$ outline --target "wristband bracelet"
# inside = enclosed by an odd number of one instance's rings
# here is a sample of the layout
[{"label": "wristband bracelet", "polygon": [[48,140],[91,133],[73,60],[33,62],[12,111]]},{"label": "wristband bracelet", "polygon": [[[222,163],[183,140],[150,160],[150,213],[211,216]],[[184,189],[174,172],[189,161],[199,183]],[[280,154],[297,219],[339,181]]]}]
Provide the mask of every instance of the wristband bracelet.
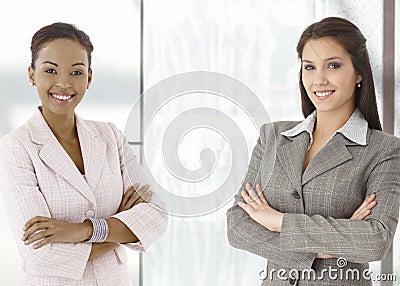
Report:
[{"label": "wristband bracelet", "polygon": [[89,218],[84,220],[84,222],[91,221],[93,228],[92,237],[88,240],[85,241],[87,242],[97,242],[97,243],[106,241],[109,231],[109,227],[107,222],[105,219],[93,218]]}]

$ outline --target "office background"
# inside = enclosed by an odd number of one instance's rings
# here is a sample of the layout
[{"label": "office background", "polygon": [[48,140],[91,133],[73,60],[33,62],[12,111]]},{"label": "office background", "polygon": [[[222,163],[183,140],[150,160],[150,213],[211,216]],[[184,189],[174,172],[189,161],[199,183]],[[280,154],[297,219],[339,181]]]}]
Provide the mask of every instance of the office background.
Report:
[{"label": "office background", "polygon": [[[0,136],[4,135],[20,125],[31,116],[39,102],[34,88],[30,87],[27,76],[27,67],[30,62],[30,40],[33,33],[43,26],[58,21],[73,23],[88,33],[95,47],[93,55],[93,84],[77,111],[82,118],[113,122],[123,131],[132,106],[140,99],[141,113],[137,115],[137,129],[129,133],[128,139],[139,158],[143,153],[143,116],[146,112],[146,98],[139,95],[159,82],[173,75],[194,71],[211,71],[227,75],[240,81],[255,93],[266,109],[271,120],[302,120],[297,82],[299,66],[295,49],[300,33],[311,23],[328,16],[341,16],[353,21],[366,36],[377,90],[379,112],[386,131],[400,137],[400,0],[341,0],[249,0],[245,1],[227,0],[145,0],[93,1],[7,0],[0,3],[0,104]],[[188,218],[171,217],[167,232],[145,255],[129,252],[130,272],[135,285],[145,286],[162,285],[184,286],[223,285],[260,285],[258,274],[265,266],[264,259],[230,247],[226,237],[225,213],[231,202],[206,215]],[[8,224],[2,200],[0,196],[0,224],[1,228],[0,247],[0,276],[2,285],[15,285],[18,276],[20,261]],[[398,230],[391,251],[383,262],[371,262],[371,268],[374,272],[397,274],[397,281],[391,285],[400,285],[400,234]],[[174,118],[182,107],[178,100],[167,115]],[[251,129],[248,141],[249,151],[255,145],[256,136]],[[221,101],[214,105],[216,109],[231,108]],[[183,149],[182,157],[189,156],[192,150]],[[158,169],[154,173],[162,176],[164,170]],[[375,286],[392,284],[375,282]],[[202,142],[208,144],[206,135]]]}]

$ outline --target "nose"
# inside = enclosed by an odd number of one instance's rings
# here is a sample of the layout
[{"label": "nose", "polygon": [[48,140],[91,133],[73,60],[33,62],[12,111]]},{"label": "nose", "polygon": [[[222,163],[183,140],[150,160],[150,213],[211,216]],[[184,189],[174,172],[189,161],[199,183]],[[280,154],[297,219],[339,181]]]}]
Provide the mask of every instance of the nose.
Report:
[{"label": "nose", "polygon": [[315,73],[314,82],[313,80],[314,85],[319,86],[327,85],[328,83],[328,81],[325,72],[320,70],[317,70]]},{"label": "nose", "polygon": [[66,75],[59,75],[57,79],[55,84],[58,88],[65,89],[72,87],[68,76]]}]

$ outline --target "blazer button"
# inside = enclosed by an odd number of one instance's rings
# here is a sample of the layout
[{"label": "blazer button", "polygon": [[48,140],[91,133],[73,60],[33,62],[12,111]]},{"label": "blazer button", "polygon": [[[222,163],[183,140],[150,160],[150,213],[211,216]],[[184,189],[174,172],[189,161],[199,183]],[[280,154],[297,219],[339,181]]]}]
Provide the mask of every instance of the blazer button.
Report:
[{"label": "blazer button", "polygon": [[295,199],[300,199],[301,197],[298,191],[296,189],[292,194]]},{"label": "blazer button", "polygon": [[289,283],[290,285],[294,285],[296,282],[296,278],[292,277],[289,278]]},{"label": "blazer button", "polygon": [[95,214],[94,210],[93,209],[89,209],[86,213],[87,218],[94,218]]}]

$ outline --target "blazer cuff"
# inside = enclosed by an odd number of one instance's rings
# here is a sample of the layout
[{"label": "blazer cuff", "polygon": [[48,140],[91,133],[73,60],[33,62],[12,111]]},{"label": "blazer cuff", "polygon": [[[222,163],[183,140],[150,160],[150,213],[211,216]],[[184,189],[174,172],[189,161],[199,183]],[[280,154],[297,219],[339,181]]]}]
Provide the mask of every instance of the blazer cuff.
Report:
[{"label": "blazer cuff", "polygon": [[280,235],[280,248],[283,250],[291,250],[295,249],[298,250],[301,246],[306,244],[306,239],[304,233],[306,231],[299,228],[305,224],[297,221],[298,215],[290,213],[285,213],[283,217]]},{"label": "blazer cuff", "polygon": [[133,243],[123,244],[123,245],[128,247],[137,251],[144,252],[166,231],[167,223],[167,215],[158,210],[154,207],[148,203],[140,203],[130,209],[116,214],[111,216],[118,219],[126,225],[139,240],[137,243]]},{"label": "blazer cuff", "polygon": [[27,259],[24,259],[25,263],[32,264],[29,266],[38,273],[42,275],[56,276],[76,280],[81,280],[83,277],[91,251],[91,243],[53,243],[36,250],[32,248],[31,257]]}]

